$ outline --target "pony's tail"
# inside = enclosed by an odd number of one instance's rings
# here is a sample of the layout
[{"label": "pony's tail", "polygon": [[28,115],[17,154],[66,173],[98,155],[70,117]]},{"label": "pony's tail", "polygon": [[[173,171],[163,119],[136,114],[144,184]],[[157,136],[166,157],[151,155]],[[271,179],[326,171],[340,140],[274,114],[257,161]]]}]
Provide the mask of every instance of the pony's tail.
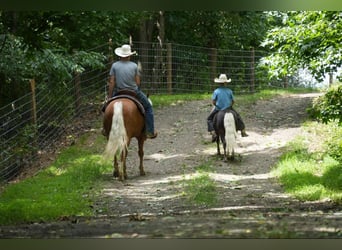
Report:
[{"label": "pony's tail", "polygon": [[104,154],[104,159],[109,159],[116,155],[120,157],[127,147],[127,134],[126,129],[124,125],[123,112],[123,106],[122,102],[116,102],[112,105],[114,105],[111,130],[110,129],[109,137]]},{"label": "pony's tail", "polygon": [[229,112],[225,114],[224,119],[225,134],[225,138],[227,146],[227,150],[229,154],[230,153],[234,152],[234,151],[237,146],[237,141],[236,143],[237,135],[234,117],[232,113]]}]

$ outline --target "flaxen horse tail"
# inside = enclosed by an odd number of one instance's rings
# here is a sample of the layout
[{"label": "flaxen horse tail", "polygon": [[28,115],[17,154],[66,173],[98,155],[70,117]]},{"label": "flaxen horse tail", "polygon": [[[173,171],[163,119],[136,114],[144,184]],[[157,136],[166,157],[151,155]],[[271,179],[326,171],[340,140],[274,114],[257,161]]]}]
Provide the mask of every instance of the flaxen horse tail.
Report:
[{"label": "flaxen horse tail", "polygon": [[232,113],[231,112],[227,112],[224,117],[225,138],[225,139],[227,146],[227,151],[228,155],[234,155],[235,148],[237,147],[237,141],[236,143],[237,135],[234,117]]},{"label": "flaxen horse tail", "polygon": [[[114,109],[112,120],[111,130],[110,131],[108,140],[104,154],[105,159],[112,159],[115,154],[119,159],[119,157],[123,157],[126,152],[128,139],[126,129],[124,124],[123,111],[123,106],[122,102],[114,102],[114,106],[113,111]],[[120,166],[118,171],[122,173],[123,170],[121,164],[119,164]]]}]

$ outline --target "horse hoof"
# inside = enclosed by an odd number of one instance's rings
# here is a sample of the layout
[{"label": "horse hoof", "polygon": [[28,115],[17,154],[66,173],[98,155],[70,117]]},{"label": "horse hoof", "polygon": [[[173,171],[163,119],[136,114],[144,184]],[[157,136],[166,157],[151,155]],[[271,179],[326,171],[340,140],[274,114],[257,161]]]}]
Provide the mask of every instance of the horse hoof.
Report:
[{"label": "horse hoof", "polygon": [[140,176],[145,176],[146,175],[145,172],[140,172]]}]

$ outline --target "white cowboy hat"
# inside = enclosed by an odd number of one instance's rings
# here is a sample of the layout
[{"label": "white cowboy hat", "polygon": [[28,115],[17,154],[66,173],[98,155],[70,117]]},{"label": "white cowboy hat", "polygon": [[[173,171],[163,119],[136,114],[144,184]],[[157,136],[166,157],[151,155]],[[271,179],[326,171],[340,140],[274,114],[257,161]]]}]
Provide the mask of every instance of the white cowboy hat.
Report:
[{"label": "white cowboy hat", "polygon": [[230,77],[228,80],[226,74],[220,74],[219,78],[215,78],[214,81],[216,83],[226,83],[231,82],[231,81]]},{"label": "white cowboy hat", "polygon": [[119,56],[120,57],[126,57],[136,54],[136,51],[133,51],[132,53],[130,45],[125,44],[123,45],[122,46],[115,49],[115,54]]}]

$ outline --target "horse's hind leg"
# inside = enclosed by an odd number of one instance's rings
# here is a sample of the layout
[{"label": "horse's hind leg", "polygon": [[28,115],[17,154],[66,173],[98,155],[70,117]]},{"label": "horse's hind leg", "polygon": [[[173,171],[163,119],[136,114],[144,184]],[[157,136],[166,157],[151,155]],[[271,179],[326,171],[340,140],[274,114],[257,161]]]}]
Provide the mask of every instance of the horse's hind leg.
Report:
[{"label": "horse's hind leg", "polygon": [[123,179],[127,179],[128,177],[126,170],[126,160],[128,153],[128,151],[129,150],[125,149],[122,154],[123,160],[122,158],[122,162],[123,166],[122,165],[123,171]]},{"label": "horse's hind leg", "polygon": [[217,146],[217,155],[220,156],[221,155],[220,150],[220,145],[218,144],[220,144],[219,140],[219,136],[218,135],[216,140]]},{"label": "horse's hind leg", "polygon": [[224,161],[227,161],[227,153],[226,149],[227,145],[224,137],[225,136],[221,137],[222,145],[223,143],[224,157]]},{"label": "horse's hind leg", "polygon": [[119,177],[118,163],[117,158],[118,157],[114,156],[114,164],[113,177]]},{"label": "horse's hind leg", "polygon": [[235,155],[234,148],[231,153],[231,155],[230,159],[233,160],[235,159]]},{"label": "horse's hind leg", "polygon": [[138,155],[139,153],[140,165],[139,163],[140,174],[141,176],[145,175],[145,173],[143,165],[144,149],[143,151],[144,139],[140,138],[139,140],[138,138],[138,144],[139,148]]}]

